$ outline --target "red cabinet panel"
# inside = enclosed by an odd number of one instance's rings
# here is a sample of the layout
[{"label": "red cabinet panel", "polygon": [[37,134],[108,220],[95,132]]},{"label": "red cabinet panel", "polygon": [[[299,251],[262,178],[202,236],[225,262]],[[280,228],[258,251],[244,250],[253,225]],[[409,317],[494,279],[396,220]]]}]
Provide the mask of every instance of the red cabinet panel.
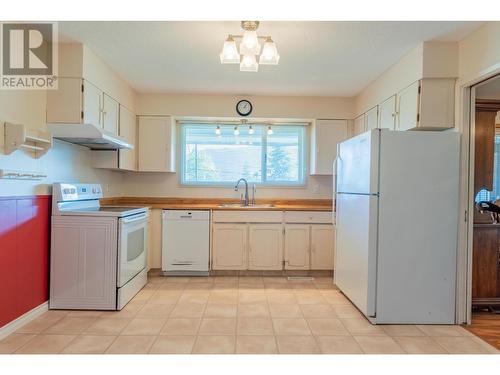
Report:
[{"label": "red cabinet panel", "polygon": [[48,299],[48,273],[50,222],[50,196],[36,196],[38,197],[0,198],[0,327],[8,323],[44,302]]}]

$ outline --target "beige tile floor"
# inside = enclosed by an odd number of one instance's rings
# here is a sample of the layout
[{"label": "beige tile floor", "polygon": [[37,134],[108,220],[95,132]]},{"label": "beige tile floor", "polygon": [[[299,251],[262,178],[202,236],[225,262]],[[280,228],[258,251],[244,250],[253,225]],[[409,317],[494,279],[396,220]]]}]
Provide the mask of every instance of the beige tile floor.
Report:
[{"label": "beige tile floor", "polygon": [[418,326],[408,325],[372,326],[333,285],[330,278],[316,278],[312,281],[290,281],[283,277],[244,277],[170,278],[151,276],[147,285],[121,312],[72,311],[49,311],[21,328],[0,342],[0,353],[153,353],[157,354],[212,353],[296,354],[421,353],[437,354],[452,353],[498,353],[495,349],[459,326]]}]

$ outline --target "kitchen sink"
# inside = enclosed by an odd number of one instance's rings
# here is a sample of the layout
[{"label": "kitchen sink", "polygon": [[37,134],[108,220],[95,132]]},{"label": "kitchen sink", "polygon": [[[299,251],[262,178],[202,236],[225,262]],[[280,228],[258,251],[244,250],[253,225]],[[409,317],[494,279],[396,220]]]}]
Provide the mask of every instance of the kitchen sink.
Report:
[{"label": "kitchen sink", "polygon": [[219,207],[224,208],[242,208],[246,209],[257,208],[270,208],[274,207],[274,204],[255,204],[246,206],[240,203],[223,203],[225,204],[220,204]]}]

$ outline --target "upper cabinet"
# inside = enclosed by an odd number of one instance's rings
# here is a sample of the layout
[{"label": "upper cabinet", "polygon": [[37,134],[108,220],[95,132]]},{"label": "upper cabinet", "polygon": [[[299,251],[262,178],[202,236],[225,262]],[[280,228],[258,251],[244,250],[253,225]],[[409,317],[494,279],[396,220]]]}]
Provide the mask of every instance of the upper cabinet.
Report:
[{"label": "upper cabinet", "polygon": [[454,127],[454,107],[455,85],[455,79],[421,79],[397,93],[397,101],[396,120],[397,130],[442,130]]},{"label": "upper cabinet", "polygon": [[119,134],[118,130],[119,116],[119,103],[115,100],[105,93],[103,93],[102,118],[102,125],[104,130],[110,133],[115,134]]},{"label": "upper cabinet", "polygon": [[424,78],[413,83],[366,112],[354,119],[353,130],[353,136],[368,130],[378,128],[403,131],[410,130],[444,130],[454,127],[454,112],[455,78]]},{"label": "upper cabinet", "polygon": [[175,121],[169,116],[139,116],[138,121],[138,171],[155,172],[175,172]]},{"label": "upper cabinet", "polygon": [[353,132],[353,136],[355,136],[364,132],[365,132],[365,114],[363,114],[354,119]]},{"label": "upper cabinet", "polygon": [[384,101],[378,105],[378,128],[384,129],[395,130],[396,126],[396,95],[392,95],[392,96]]},{"label": "upper cabinet", "polygon": [[58,78],[58,90],[47,90],[46,119],[46,123],[71,123],[78,124],[84,122],[84,118],[90,122],[100,124],[101,92],[97,87],[86,81],[80,78]]},{"label": "upper cabinet", "polygon": [[[120,105],[119,110],[119,135],[125,139],[128,143],[136,145],[137,144],[136,139],[137,128],[136,125],[136,115],[125,107]],[[137,170],[137,149],[121,149],[118,151],[119,155],[119,169],[133,171]]]},{"label": "upper cabinet", "polygon": [[311,130],[311,158],[310,175],[332,175],[333,166],[333,162],[336,157],[337,149],[337,145],[348,138],[348,131],[347,120],[316,120],[313,124]]},{"label": "upper cabinet", "polygon": [[376,106],[371,109],[365,113],[365,131],[367,131],[378,128],[378,106]]},{"label": "upper cabinet", "polygon": [[118,135],[119,121],[119,103],[107,94],[85,79],[76,78],[59,77],[58,90],[47,90],[46,122],[57,124],[91,124],[103,129],[111,134]]},{"label": "upper cabinet", "polygon": [[397,93],[397,125],[396,129],[402,131],[416,128],[418,125],[419,109],[418,111],[419,103],[419,98],[420,82],[418,81]]},{"label": "upper cabinet", "polygon": [[[136,147],[133,149],[107,150],[91,150],[91,166],[95,168],[111,169],[115,169],[127,171],[137,171],[137,152]],[[136,115],[131,111],[122,105],[118,105],[118,112],[116,116],[117,122],[118,135],[130,144],[137,145],[136,138],[137,132],[136,119]]]}]

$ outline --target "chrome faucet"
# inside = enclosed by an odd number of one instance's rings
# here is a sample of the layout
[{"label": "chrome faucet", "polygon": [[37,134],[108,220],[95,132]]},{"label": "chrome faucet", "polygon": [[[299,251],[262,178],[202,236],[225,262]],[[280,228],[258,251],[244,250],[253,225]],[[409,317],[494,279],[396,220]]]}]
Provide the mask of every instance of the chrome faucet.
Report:
[{"label": "chrome faucet", "polygon": [[243,181],[245,184],[245,193],[243,203],[244,206],[248,206],[249,204],[248,185],[248,183],[246,179],[242,178],[240,178],[237,182],[234,188],[235,191],[238,191],[238,188],[241,181]]}]

